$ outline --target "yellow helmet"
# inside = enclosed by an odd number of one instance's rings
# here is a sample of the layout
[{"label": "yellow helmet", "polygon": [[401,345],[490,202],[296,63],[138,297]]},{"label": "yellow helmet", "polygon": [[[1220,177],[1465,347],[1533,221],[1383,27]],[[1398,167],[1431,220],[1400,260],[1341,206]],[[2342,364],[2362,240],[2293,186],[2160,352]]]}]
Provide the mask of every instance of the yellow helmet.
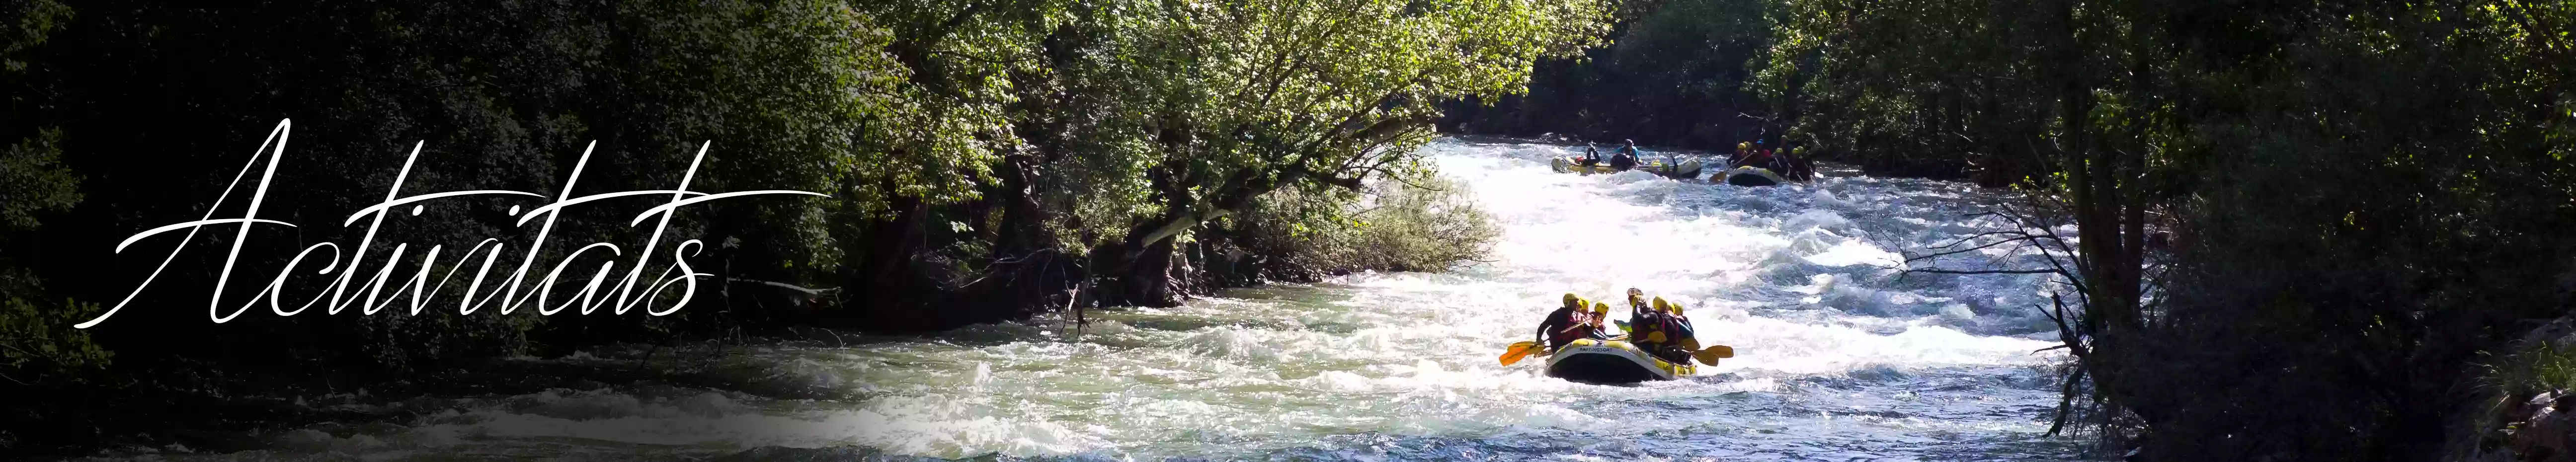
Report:
[{"label": "yellow helmet", "polygon": [[1742,150],[1746,150],[1750,148],[1750,142],[1740,142],[1736,148],[1740,151]]},{"label": "yellow helmet", "polygon": [[1581,309],[1583,300],[1574,293],[1565,293],[1562,298],[1562,302],[1563,306],[1576,308]]},{"label": "yellow helmet", "polygon": [[1664,299],[1659,296],[1652,298],[1651,306],[1657,311],[1662,312],[1669,311],[1669,303]]},{"label": "yellow helmet", "polygon": [[1684,310],[1683,305],[1676,302],[1668,305],[1669,311],[1671,314],[1678,315],[1682,315]]},{"label": "yellow helmet", "polygon": [[1594,302],[1593,305],[1593,311],[1597,314],[1605,314],[1609,311],[1609,307],[1606,303]]}]

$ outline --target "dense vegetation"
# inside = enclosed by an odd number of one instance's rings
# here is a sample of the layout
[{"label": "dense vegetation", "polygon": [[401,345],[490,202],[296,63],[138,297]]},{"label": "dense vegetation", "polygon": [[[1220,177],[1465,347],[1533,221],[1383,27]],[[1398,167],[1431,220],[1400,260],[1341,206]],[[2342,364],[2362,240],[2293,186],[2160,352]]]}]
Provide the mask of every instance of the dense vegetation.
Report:
[{"label": "dense vegetation", "polygon": [[[916,333],[1085,305],[1166,305],[1223,286],[1370,269],[1438,271],[1475,258],[1494,231],[1417,157],[1443,101],[1521,93],[1536,61],[1570,56],[1603,40],[1613,5],[1595,2],[1429,1],[1260,2],[807,0],[778,2],[504,1],[469,6],[406,2],[265,2],[216,8],[163,2],[14,0],[4,2],[0,176],[0,394],[59,397],[1,418],[0,453],[103,435],[78,406],[154,392],[160,396],[353,387],[374,377],[505,354],[555,354],[595,342],[725,337],[788,325]],[[233,228],[203,233],[124,311],[94,329],[71,329],[124,298],[180,239],[168,234],[110,254],[120,238],[160,225],[243,212],[247,184],[219,205],[216,200],[270,128],[293,118],[292,143],[261,217],[299,224],[255,228],[238,279],[267,278],[302,246],[332,241],[352,250],[366,227],[328,224],[382,198],[417,141],[423,150],[401,194],[496,188],[556,195],[579,167],[578,195],[676,186],[703,142],[713,146],[688,188],[708,192],[789,189],[830,193],[831,198],[769,196],[705,203],[677,216],[662,246],[700,238],[701,295],[674,316],[456,313],[451,304],[416,315],[307,312],[288,319],[257,309],[222,326],[196,311],[223,265]],[[524,247],[534,232],[511,215],[543,201],[466,198],[430,201],[420,218],[389,218],[369,258],[379,263],[389,243],[467,247],[487,237]],[[542,251],[549,262],[593,241],[638,247],[651,230],[624,221],[659,200],[627,197],[569,209]],[[333,275],[298,274],[288,287],[324,287]]]},{"label": "dense vegetation", "polygon": [[[2057,254],[2068,284],[2060,307],[2065,344],[2077,359],[2071,417],[2150,460],[2419,460],[2505,446],[2486,425],[2536,394],[2569,387],[2557,348],[2566,332],[2541,330],[2570,313],[2576,254],[2576,107],[2576,5],[2516,0],[2404,2],[2223,2],[2144,0],[1895,1],[1787,0],[1777,4],[1775,45],[1755,80],[1794,140],[1867,165],[1929,166],[1992,183],[2025,186],[2042,201],[2008,209],[2034,226],[1968,245],[2034,245]],[[2053,224],[2075,224],[2074,235],[2060,235]]]},{"label": "dense vegetation", "polygon": [[1753,140],[1780,141],[1761,99],[1749,84],[1758,67],[1749,64],[1764,57],[1771,37],[1764,0],[1662,0],[1632,3],[1620,16],[1615,43],[1588,51],[1583,57],[1541,61],[1525,95],[1509,95],[1492,99],[1465,98],[1451,103],[1442,127],[1455,132],[1532,137],[1551,134],[1613,144],[1628,138],[1644,144],[1714,150]]}]

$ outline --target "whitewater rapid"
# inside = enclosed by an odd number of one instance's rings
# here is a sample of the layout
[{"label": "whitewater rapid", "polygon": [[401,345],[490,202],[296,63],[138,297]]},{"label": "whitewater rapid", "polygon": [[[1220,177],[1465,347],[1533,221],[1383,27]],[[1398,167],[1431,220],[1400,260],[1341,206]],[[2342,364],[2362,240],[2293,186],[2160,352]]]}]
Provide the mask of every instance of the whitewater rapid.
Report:
[{"label": "whitewater rapid", "polygon": [[[1763,189],[1669,180],[1639,172],[1588,176],[1551,173],[1545,160],[1570,152],[1556,145],[1442,140],[1425,149],[1440,171],[1462,183],[1505,230],[1489,262],[1445,274],[1360,274],[1313,285],[1279,285],[1233,291],[1176,308],[1097,310],[1080,330],[1055,319],[972,327],[930,338],[839,338],[747,347],[694,368],[757,384],[759,393],[675,385],[613,384],[521,395],[373,402],[358,396],[318,397],[310,405],[417,415],[391,424],[319,426],[260,436],[264,449],[219,455],[162,454],[183,459],[533,457],[608,460],[723,457],[732,460],[800,460],[852,458],[1458,460],[2060,460],[2073,457],[2074,442],[2043,436],[2056,401],[2054,331],[2036,311],[2051,283],[2042,275],[1898,274],[1902,254],[2010,224],[1970,215],[1990,193],[1951,182],[1842,176]],[[1564,292],[1610,301],[1629,286],[1685,304],[1703,343],[1734,345],[1737,356],[1685,380],[1622,387],[1573,384],[1541,375],[1536,360],[1505,368],[1495,362],[1504,345],[1524,338]],[[633,360],[650,349],[631,346],[528,361],[575,363]],[[1951,260],[1956,267],[2030,262],[2000,250]]]}]

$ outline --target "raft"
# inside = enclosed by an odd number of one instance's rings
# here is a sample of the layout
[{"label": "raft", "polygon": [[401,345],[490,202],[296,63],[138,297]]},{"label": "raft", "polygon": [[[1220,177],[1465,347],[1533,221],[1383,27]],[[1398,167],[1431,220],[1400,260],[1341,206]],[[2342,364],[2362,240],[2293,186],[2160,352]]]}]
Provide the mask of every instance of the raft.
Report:
[{"label": "raft", "polygon": [[1738,186],[1772,186],[1788,182],[1785,178],[1765,168],[1743,166],[1721,173],[1725,183]]},{"label": "raft", "polygon": [[1547,375],[1576,382],[1599,384],[1629,384],[1647,381],[1668,380],[1695,374],[1697,366],[1689,364],[1673,364],[1654,357],[1626,341],[1610,340],[1581,339],[1565,345],[1550,356],[1546,371]]},{"label": "raft", "polygon": [[[1702,170],[1702,163],[1696,159],[1683,161],[1669,166],[1663,161],[1642,161],[1633,169],[1645,171],[1669,178],[1682,179],[1696,178]],[[1609,166],[1606,161],[1588,166],[1582,165],[1571,156],[1564,156],[1551,159],[1551,168],[1558,173],[1581,173],[1586,174],[1603,173],[1616,173],[1617,170]]]}]

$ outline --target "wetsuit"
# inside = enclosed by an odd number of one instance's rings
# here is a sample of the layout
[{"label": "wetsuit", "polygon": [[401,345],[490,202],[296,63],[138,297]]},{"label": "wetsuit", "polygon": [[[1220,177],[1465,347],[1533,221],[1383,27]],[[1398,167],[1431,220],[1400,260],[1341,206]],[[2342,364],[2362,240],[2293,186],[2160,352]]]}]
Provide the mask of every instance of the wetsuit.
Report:
[{"label": "wetsuit", "polygon": [[1614,169],[1622,171],[1633,169],[1638,162],[1634,148],[1623,147],[1610,159],[1610,164]]},{"label": "wetsuit", "polygon": [[1585,336],[1582,331],[1585,326],[1576,322],[1576,314],[1582,311],[1578,308],[1562,307],[1548,315],[1536,332],[1538,341],[1547,345],[1548,349],[1553,350]]}]

